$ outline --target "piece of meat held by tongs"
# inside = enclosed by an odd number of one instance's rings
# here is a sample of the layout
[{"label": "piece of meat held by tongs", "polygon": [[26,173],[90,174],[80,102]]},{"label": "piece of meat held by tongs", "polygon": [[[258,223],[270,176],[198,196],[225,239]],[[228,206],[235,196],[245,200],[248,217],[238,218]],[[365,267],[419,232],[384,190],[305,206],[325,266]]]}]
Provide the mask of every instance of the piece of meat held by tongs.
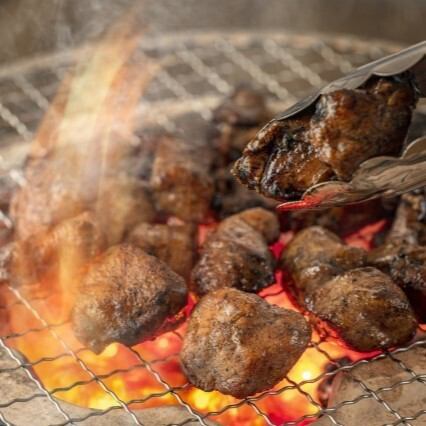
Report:
[{"label": "piece of meat held by tongs", "polygon": [[257,135],[246,147],[241,158],[234,164],[233,173],[242,184],[266,196],[284,202],[277,208],[281,210],[302,209],[321,209],[355,203],[382,196],[391,197],[426,185],[426,135],[412,141],[406,141],[407,131],[419,98],[426,97],[426,40],[397,53],[365,65],[324,87],[317,92],[303,99],[264,126]]}]

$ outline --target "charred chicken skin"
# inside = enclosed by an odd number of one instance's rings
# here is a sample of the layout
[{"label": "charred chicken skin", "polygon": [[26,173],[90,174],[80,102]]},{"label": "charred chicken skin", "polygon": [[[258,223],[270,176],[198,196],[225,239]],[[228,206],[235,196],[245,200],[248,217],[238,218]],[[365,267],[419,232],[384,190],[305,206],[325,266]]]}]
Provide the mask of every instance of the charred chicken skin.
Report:
[{"label": "charred chicken skin", "polygon": [[390,275],[394,282],[398,284],[407,295],[420,321],[426,321],[426,215],[426,202],[425,189],[402,195],[393,224],[384,243],[370,252],[368,256],[369,264]]},{"label": "charred chicken skin", "polygon": [[301,303],[318,318],[326,322],[333,329],[352,347],[360,351],[367,351],[395,346],[409,341],[415,333],[417,323],[407,298],[389,276],[372,267],[362,267],[366,262],[367,255],[363,250],[347,246],[336,236],[330,232],[318,227],[312,227],[300,232],[283,252],[281,264],[292,280],[292,286]]},{"label": "charred chicken skin", "polygon": [[95,352],[101,352],[109,343],[116,342],[131,345],[153,338],[167,327],[169,319],[176,315],[185,305],[187,300],[187,290],[184,280],[174,272],[162,261],[129,244],[122,244],[110,248],[92,264],[81,283],[72,314],[73,329],[78,339]]},{"label": "charred chicken skin", "polygon": [[224,220],[213,234],[209,236],[201,251],[199,260],[192,271],[191,281],[192,289],[199,297],[211,291],[226,287],[233,287],[250,292],[257,292],[274,282],[274,273],[275,261],[268,247],[268,242],[279,237],[279,224],[275,214],[264,209],[252,209],[230,217]]},{"label": "charred chicken skin", "polygon": [[364,160],[380,155],[394,155],[400,153],[411,118],[412,112],[417,100],[415,88],[410,75],[403,74],[397,77],[387,78],[373,78],[357,90],[342,89],[322,95],[316,103],[314,112],[280,121],[273,121],[266,125],[246,147],[241,158],[234,165],[233,172],[241,183],[269,197],[281,200],[293,200],[298,198],[312,185],[331,179],[350,180],[353,173]]},{"label": "charred chicken skin", "polygon": [[311,330],[307,322],[301,314],[269,304],[257,295],[244,293],[236,289],[224,288],[211,293],[202,298],[191,315],[181,354],[181,362],[184,372],[191,383],[206,391],[217,390],[223,393],[242,398],[270,388],[284,378],[305,350],[310,340]]}]

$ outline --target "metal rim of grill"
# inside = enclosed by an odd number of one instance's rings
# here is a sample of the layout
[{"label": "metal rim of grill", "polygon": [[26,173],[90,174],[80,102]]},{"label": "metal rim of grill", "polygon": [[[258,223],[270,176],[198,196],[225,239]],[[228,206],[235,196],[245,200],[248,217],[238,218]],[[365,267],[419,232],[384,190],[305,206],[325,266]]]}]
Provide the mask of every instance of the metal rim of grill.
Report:
[{"label": "metal rim of grill", "polygon": [[[213,107],[239,82],[250,80],[269,94],[274,108],[283,108],[307,93],[357,66],[398,50],[399,46],[381,42],[373,43],[342,37],[327,38],[308,35],[304,36],[279,33],[256,34],[252,33],[192,33],[184,35],[172,35],[142,40],[138,50],[139,60],[154,53],[163,66],[140,103],[139,110],[145,125],[154,124],[172,132],[180,132],[174,118],[188,111],[196,114],[204,121],[210,119]],[[15,370],[25,371],[41,392],[8,401],[0,401],[0,424],[12,425],[2,411],[15,404],[25,404],[35,398],[47,398],[64,419],[61,425],[82,424],[90,417],[102,415],[116,409],[123,409],[135,424],[141,424],[129,406],[133,401],[124,402],[105,383],[106,379],[123,371],[112,371],[101,376],[94,374],[79,356],[80,351],[74,352],[55,330],[65,324],[48,323],[35,306],[47,300],[29,298],[18,289],[4,285],[2,290],[14,294],[14,305],[21,305],[41,324],[38,328],[0,336],[0,346],[16,364],[14,368],[0,369],[0,384],[2,374]],[[148,361],[132,348],[127,349],[136,357],[138,365],[129,368],[145,368],[165,391],[142,397],[141,401],[166,395],[172,395],[176,404],[184,407],[196,423],[202,424],[229,410],[249,405],[266,426],[275,424],[257,404],[261,400],[296,388],[318,411],[314,414],[307,414],[284,424],[293,425],[322,416],[328,416],[332,424],[339,425],[333,416],[342,406],[356,403],[365,398],[374,398],[394,419],[392,425],[405,425],[426,414],[426,408],[405,418],[386,402],[386,391],[418,381],[425,384],[425,372],[415,372],[397,358],[398,354],[426,344],[424,337],[408,346],[397,348],[393,353],[385,352],[367,360],[344,364],[332,358],[320,345],[326,340],[312,341],[310,345],[328,359],[336,368],[332,371],[325,371],[317,377],[297,383],[291,382],[283,388],[264,392],[260,394],[223,407],[215,412],[198,412],[180,396],[179,390],[190,386],[174,387],[167,383],[155,368],[156,363],[167,362],[167,358]],[[72,68],[74,52],[64,52],[0,70],[0,162],[1,174],[11,179],[18,185],[23,185],[20,163],[31,139],[65,73]],[[105,410],[94,411],[83,417],[77,418],[68,414],[54,394],[68,391],[85,383],[71,383],[66,387],[48,391],[31,370],[35,365],[52,362],[63,357],[72,357],[89,376],[88,382],[94,381],[116,401],[116,405]],[[303,388],[304,384],[318,382],[339,372],[350,374],[354,366],[389,357],[412,378],[373,391],[360,381],[363,394],[359,398],[342,403],[330,408],[321,407]],[[33,362],[25,362],[8,345],[9,340],[47,330],[63,347],[63,354],[52,356],[47,349],[45,356]],[[4,211],[0,218],[6,227],[12,226]],[[17,156],[9,154],[15,150],[19,152]],[[179,425],[193,423],[189,419]],[[1,310],[10,306],[0,306]],[[426,330],[420,327],[421,334]]]}]

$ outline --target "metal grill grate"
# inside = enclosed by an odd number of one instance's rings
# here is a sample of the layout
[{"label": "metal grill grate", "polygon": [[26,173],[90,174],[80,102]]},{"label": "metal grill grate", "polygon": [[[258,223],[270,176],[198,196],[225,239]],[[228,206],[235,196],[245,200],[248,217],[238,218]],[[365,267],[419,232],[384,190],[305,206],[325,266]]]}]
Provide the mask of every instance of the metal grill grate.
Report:
[{"label": "metal grill grate", "polygon": [[[136,409],[157,398],[184,407],[192,419],[182,422],[178,425],[199,423],[206,426],[206,420],[221,421],[222,414],[248,407],[256,414],[257,424],[273,425],[277,424],[265,407],[265,401],[295,391],[308,400],[311,410],[300,417],[289,420],[284,425],[305,424],[310,420],[325,416],[335,425],[341,424],[333,417],[339,409],[368,398],[374,399],[394,419],[391,425],[415,425],[414,421],[426,413],[426,409],[404,416],[396,411],[386,400],[386,391],[415,382],[425,383],[426,373],[414,371],[397,358],[398,354],[426,344],[426,339],[416,341],[412,345],[349,364],[334,358],[324,347],[324,343],[334,342],[331,336],[312,341],[309,348],[327,359],[336,368],[297,383],[288,379],[284,387],[265,392],[253,397],[220,406],[214,411],[196,410],[185,395],[190,387],[189,383],[171,383],[164,372],[168,366],[176,364],[176,352],[150,360],[143,355],[143,345],[126,349],[129,365],[122,365],[109,371],[96,371],[88,360],[88,349],[78,348],[68,339],[69,321],[54,322],[54,315],[47,315],[44,307],[55,294],[31,296],[20,290],[4,285],[1,291],[9,303],[0,307],[0,311],[19,309],[20,314],[31,319],[32,328],[4,331],[0,337],[0,349],[4,351],[13,363],[0,370],[0,384],[5,373],[24,372],[35,385],[36,392],[8,400],[0,400],[0,424],[13,425],[8,419],[8,409],[19,407],[23,410],[36,399],[45,399],[57,415],[52,417],[50,425],[84,424],[90,420],[120,409],[124,411],[130,421],[140,425]],[[328,40],[315,37],[277,34],[206,34],[166,37],[140,42],[140,57],[153,56],[159,58],[163,67],[138,105],[142,123],[159,125],[169,131],[186,132],[185,127],[178,119],[186,112],[202,121],[209,120],[213,107],[238,83],[250,81],[267,93],[277,111],[318,87],[357,66],[394,51],[398,47],[377,43],[365,43],[344,38]],[[17,185],[23,184],[19,168],[29,142],[57,90],[62,77],[73,65],[70,54],[61,54],[0,71],[0,146],[2,177]],[[407,379],[376,390],[369,389],[364,383],[359,382],[362,393],[358,398],[343,402],[331,408],[322,407],[303,387],[308,384],[319,382],[340,372],[348,374],[358,365],[371,362],[389,357],[408,375]],[[34,372],[39,367],[55,363],[69,357],[84,373],[85,379],[48,389],[45,383],[41,383]],[[60,399],[80,386],[94,386],[105,395],[109,408],[76,415]],[[141,388],[138,398],[124,398],[112,390],[110,383],[118,376],[131,373],[142,369],[156,384],[152,393]],[[41,334],[49,334],[55,348],[39,348],[40,357],[29,361],[22,358],[15,350],[20,339]],[[264,297],[272,302],[283,290],[270,291]],[[178,341],[183,338],[179,332],[172,332],[169,337]],[[2,220],[6,227],[12,226],[5,214]]]}]

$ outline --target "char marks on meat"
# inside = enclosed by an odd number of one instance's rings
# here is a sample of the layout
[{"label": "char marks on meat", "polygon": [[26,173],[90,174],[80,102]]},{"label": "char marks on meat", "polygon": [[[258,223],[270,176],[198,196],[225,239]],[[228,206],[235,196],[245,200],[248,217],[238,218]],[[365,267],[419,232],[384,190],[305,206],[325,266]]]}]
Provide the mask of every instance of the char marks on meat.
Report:
[{"label": "char marks on meat", "polygon": [[242,398],[270,388],[284,378],[305,350],[310,340],[311,330],[307,322],[301,314],[269,304],[257,295],[245,293],[235,289],[226,288],[210,293],[202,298],[194,310],[190,318],[181,353],[181,363],[186,376],[196,386],[206,391],[217,390],[223,393]]},{"label": "char marks on meat", "polygon": [[395,346],[409,341],[415,333],[417,323],[407,298],[389,276],[374,268],[364,266],[368,257],[362,249],[346,246],[335,234],[319,227],[311,227],[300,232],[289,244],[282,254],[281,264],[292,280],[291,285],[300,302],[319,319],[326,321],[331,328],[337,331],[350,346],[360,351],[368,351]]},{"label": "char marks on meat", "polygon": [[261,208],[251,212],[247,211],[230,217],[221,222],[217,230],[210,235],[202,248],[199,260],[192,271],[191,282],[193,291],[199,296],[224,287],[233,287],[250,292],[256,292],[274,283],[274,274],[275,260],[268,247],[266,238],[272,239],[278,236],[277,229],[279,229],[278,220],[274,214]]},{"label": "char marks on meat", "polygon": [[113,342],[120,342],[127,345],[132,345],[154,337],[168,326],[168,319],[174,316],[186,305],[187,297],[187,290],[184,280],[174,272],[162,261],[129,244],[122,244],[110,248],[93,263],[82,281],[72,314],[73,328],[78,339],[95,352],[100,352],[109,344]]},{"label": "char marks on meat", "polygon": [[414,335],[418,325],[411,307],[404,293],[387,275],[374,268],[367,267],[354,269],[344,273],[327,282],[311,294],[310,300],[307,305],[308,309],[335,329],[348,345],[359,351],[370,351],[383,348],[388,348],[407,343]]},{"label": "char marks on meat", "polygon": [[212,153],[209,148],[191,144],[186,141],[168,136],[158,138],[155,157],[150,180],[157,208],[166,214],[173,215],[185,221],[198,222],[204,221],[210,208],[210,204],[213,194],[213,181],[210,175],[212,158]]},{"label": "char marks on meat", "polygon": [[411,76],[405,74],[397,77],[373,79],[357,90],[340,89],[320,96],[313,112],[283,120],[269,122],[246,147],[241,158],[234,165],[233,172],[240,182],[266,196],[282,200],[293,200],[298,198],[311,186],[330,179],[350,180],[352,174],[362,162],[374,156],[398,154],[402,147],[417,99]]}]

